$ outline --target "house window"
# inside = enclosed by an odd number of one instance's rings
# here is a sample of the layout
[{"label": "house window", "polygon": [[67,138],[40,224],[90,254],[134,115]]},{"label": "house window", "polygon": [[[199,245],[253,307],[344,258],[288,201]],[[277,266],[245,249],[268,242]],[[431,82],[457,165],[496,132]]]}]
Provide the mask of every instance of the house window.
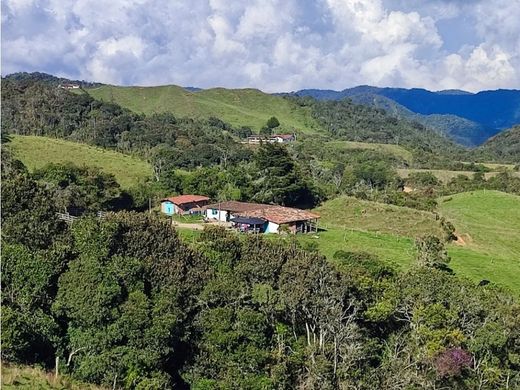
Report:
[{"label": "house window", "polygon": [[217,215],[218,214],[218,210],[216,209],[212,209],[212,215]]}]

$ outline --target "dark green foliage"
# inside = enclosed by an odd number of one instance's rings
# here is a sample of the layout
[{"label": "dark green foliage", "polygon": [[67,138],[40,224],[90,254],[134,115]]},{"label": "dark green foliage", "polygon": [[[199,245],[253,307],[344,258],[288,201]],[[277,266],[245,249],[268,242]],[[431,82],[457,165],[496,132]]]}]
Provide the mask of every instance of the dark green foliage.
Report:
[{"label": "dark green foliage", "polygon": [[269,129],[273,129],[280,126],[280,123],[276,117],[272,117],[268,119],[266,125]]},{"label": "dark green foliage", "polygon": [[56,212],[59,211],[50,193],[43,185],[36,182],[25,174],[15,174],[2,180],[2,239],[12,243],[20,243],[31,248],[48,248],[52,242],[64,229],[64,224],[57,219]]},{"label": "dark green foliage", "polygon": [[285,147],[277,144],[268,143],[261,146],[255,156],[255,161],[257,172],[257,177],[254,184],[255,192],[253,199],[262,203],[272,203],[290,206],[312,207],[316,204],[318,200],[310,183],[301,172]]},{"label": "dark green foliage", "polygon": [[415,244],[417,255],[416,261],[419,266],[434,268],[447,271],[450,258],[442,242],[438,237],[432,236],[428,236],[424,237],[416,238]]},{"label": "dark green foliage", "polygon": [[63,213],[68,211],[81,214],[86,211],[93,212],[128,207],[132,206],[129,199],[125,205],[124,195],[115,179],[112,175],[104,173],[98,168],[94,167],[80,167],[70,164],[50,164],[34,172],[33,176],[36,180],[44,182],[52,193],[55,201],[55,204]]},{"label": "dark green foliage", "polygon": [[481,147],[475,150],[475,155],[482,159],[495,160],[514,163],[520,162],[520,126],[516,126],[508,130],[502,132],[486,141]]}]

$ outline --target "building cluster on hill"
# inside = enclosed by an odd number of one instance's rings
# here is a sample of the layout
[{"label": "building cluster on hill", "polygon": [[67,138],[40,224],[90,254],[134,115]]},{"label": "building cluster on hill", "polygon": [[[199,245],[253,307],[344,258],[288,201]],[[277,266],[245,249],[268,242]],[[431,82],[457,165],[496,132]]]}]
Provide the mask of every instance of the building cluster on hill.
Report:
[{"label": "building cluster on hill", "polygon": [[230,226],[242,232],[261,233],[312,233],[317,232],[319,215],[305,210],[276,205],[231,201],[227,201],[209,204],[209,197],[197,195],[181,195],[172,197],[161,200],[161,211],[168,215],[203,215],[206,222],[213,222],[226,223]]}]

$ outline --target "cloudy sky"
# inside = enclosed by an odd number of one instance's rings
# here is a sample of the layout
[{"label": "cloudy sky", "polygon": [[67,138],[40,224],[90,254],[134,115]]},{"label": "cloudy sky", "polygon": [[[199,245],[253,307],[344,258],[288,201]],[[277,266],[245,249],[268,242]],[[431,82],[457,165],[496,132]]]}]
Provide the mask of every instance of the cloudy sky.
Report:
[{"label": "cloudy sky", "polygon": [[503,88],[520,88],[520,0],[197,0],[2,0],[2,75],[20,71],[40,71],[66,77],[124,85],[147,85],[174,84],[203,87],[254,87],[270,92],[314,88],[342,89],[363,84],[382,86],[422,87],[434,90],[447,89],[481,90]]}]

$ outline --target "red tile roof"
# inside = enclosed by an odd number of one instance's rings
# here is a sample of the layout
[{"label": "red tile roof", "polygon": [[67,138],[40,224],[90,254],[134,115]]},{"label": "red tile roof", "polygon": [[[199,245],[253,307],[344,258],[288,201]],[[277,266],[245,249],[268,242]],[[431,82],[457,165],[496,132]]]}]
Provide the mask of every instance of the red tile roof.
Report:
[{"label": "red tile roof", "polygon": [[293,222],[310,220],[320,218],[319,215],[308,211],[299,209],[280,206],[271,206],[271,207],[249,211],[243,214],[252,217],[258,217],[277,224],[281,224]]},{"label": "red tile roof", "polygon": [[200,202],[209,201],[209,198],[205,196],[195,195],[180,195],[178,196],[166,198],[161,200],[162,202],[167,201],[169,201],[177,205],[179,205],[191,203],[196,203]]}]

